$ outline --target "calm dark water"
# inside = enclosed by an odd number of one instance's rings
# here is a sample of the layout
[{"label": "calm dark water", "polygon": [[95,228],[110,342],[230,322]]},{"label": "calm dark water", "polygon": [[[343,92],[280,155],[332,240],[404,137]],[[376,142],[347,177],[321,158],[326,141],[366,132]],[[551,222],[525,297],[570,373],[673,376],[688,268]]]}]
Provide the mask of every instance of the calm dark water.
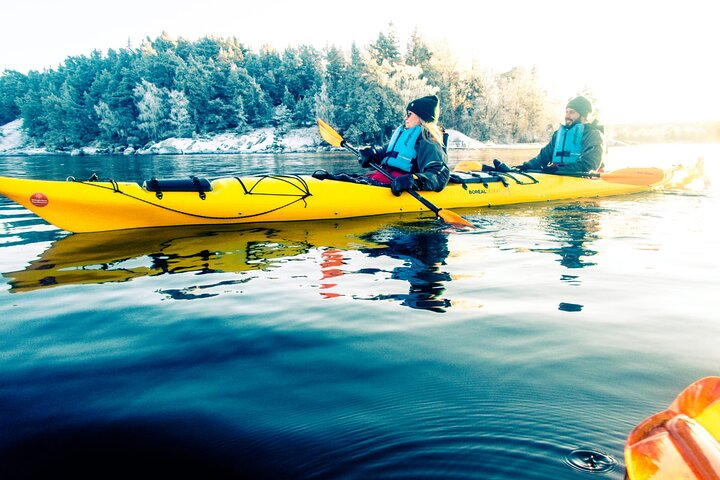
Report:
[{"label": "calm dark water", "polygon": [[[638,422],[664,408],[693,380],[720,373],[719,272],[717,225],[720,149],[717,145],[636,147],[612,152],[619,166],[694,160],[703,151],[710,185],[698,184],[691,189],[604,199],[460,211],[479,227],[476,232],[456,231],[426,216],[395,216],[351,221],[216,228],[189,228],[69,235],[0,197],[0,478],[399,478],[536,479],[622,478],[624,439]],[[352,158],[339,154],[324,155],[141,157],[0,157],[0,175],[59,179],[97,175],[123,180],[200,175],[354,169]],[[564,459],[579,446],[612,454],[619,464],[609,473],[595,474],[571,468]],[[503,158],[511,163],[528,158],[528,152],[506,151],[451,153],[451,160]]]}]

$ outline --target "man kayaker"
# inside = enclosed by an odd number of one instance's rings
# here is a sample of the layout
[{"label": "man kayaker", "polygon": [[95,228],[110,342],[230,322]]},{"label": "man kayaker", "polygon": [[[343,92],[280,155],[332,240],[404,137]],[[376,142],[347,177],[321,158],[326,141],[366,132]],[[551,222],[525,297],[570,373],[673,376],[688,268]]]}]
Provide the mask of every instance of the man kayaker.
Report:
[{"label": "man kayaker", "polygon": [[360,149],[360,165],[364,168],[369,168],[371,163],[377,163],[389,172],[394,178],[391,182],[377,171],[367,176],[378,182],[390,185],[392,193],[398,197],[405,190],[441,191],[449,181],[450,173],[447,163],[447,155],[443,147],[443,133],[437,122],[439,114],[439,100],[436,94],[415,99],[408,104],[403,125],[397,128],[386,146],[367,146]]},{"label": "man kayaker", "polygon": [[581,173],[597,171],[603,166],[602,160],[605,148],[605,142],[602,127],[595,122],[589,124],[588,116],[592,111],[591,102],[583,96],[577,96],[568,102],[565,113],[565,124],[554,132],[549,143],[541,149],[538,155],[517,167],[519,171],[540,170],[546,173]]}]

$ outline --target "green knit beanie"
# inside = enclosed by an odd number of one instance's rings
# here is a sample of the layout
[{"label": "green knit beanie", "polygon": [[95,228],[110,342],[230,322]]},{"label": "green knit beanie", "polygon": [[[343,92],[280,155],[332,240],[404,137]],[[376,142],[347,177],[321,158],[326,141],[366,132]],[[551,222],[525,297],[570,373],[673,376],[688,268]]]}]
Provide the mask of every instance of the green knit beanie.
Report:
[{"label": "green knit beanie", "polygon": [[577,96],[568,102],[566,108],[570,108],[574,110],[582,116],[580,117],[587,117],[592,111],[592,106],[589,100],[582,96]]}]

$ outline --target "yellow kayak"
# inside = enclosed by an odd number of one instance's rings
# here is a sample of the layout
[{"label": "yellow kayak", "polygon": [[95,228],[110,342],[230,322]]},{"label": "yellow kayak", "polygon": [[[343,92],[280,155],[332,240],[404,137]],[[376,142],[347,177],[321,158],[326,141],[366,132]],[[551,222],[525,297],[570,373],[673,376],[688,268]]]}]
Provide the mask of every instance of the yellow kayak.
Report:
[{"label": "yellow kayak", "polygon": [[[184,180],[154,180],[143,183],[87,180],[49,181],[0,177],[0,194],[23,206],[57,227],[72,232],[90,232],[153,227],[234,224],[262,222],[321,220],[428,211],[427,207],[406,193],[396,198],[387,187],[299,175],[258,175],[260,176],[219,178],[211,181],[194,177]],[[474,170],[480,166],[473,162],[464,162],[455,168],[455,181],[440,192],[418,192],[429,201],[442,209],[471,208],[544,201],[629,194],[661,188],[669,182],[672,172],[653,168],[630,168],[591,177],[576,177],[537,173],[487,173]]]},{"label": "yellow kayak", "polygon": [[679,479],[698,480],[720,480],[720,377],[712,376],[696,381],[683,390],[667,409],[648,418],[639,424],[629,435],[624,448],[628,480],[675,480]]}]

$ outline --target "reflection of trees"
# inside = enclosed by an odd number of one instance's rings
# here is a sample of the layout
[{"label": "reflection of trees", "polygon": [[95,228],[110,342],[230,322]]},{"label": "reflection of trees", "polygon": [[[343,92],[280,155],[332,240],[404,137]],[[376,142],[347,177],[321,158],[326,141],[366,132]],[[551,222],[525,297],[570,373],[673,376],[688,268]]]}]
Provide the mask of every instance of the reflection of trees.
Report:
[{"label": "reflection of trees", "polygon": [[546,232],[557,242],[562,245],[558,248],[535,250],[546,252],[556,253],[560,256],[559,263],[568,269],[577,269],[596,265],[586,259],[598,253],[586,245],[597,238],[596,233],[599,229],[599,219],[600,209],[596,203],[577,203],[569,205],[563,205],[553,208],[546,218]]},{"label": "reflection of trees", "polygon": [[408,293],[390,293],[376,298],[400,300],[404,306],[438,312],[444,312],[446,308],[450,306],[450,300],[442,297],[445,288],[444,283],[451,280],[450,275],[441,269],[448,255],[447,235],[443,233],[434,231],[425,231],[394,235],[381,242],[387,248],[363,250],[372,257],[386,256],[403,261],[403,265],[395,268],[391,272],[391,279],[407,281],[410,285]]}]

